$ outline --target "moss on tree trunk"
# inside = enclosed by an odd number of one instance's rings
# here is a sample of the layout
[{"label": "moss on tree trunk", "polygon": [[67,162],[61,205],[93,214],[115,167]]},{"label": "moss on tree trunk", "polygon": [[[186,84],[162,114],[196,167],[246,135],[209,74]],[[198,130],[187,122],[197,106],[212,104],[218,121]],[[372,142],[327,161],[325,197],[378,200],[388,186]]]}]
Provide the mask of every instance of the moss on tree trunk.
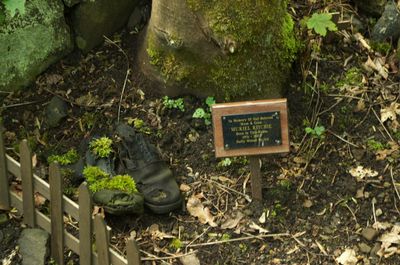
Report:
[{"label": "moss on tree trunk", "polygon": [[283,87],[288,77],[291,64],[295,57],[297,46],[293,31],[293,22],[286,10],[287,6],[286,1],[277,0],[259,1],[203,0],[153,0],[152,14],[146,33],[144,45],[141,50],[140,61],[142,70],[151,78],[157,81],[163,91],[170,95],[176,95],[188,93],[200,96],[207,96],[212,95],[224,100],[255,98],[272,98],[281,96]]}]

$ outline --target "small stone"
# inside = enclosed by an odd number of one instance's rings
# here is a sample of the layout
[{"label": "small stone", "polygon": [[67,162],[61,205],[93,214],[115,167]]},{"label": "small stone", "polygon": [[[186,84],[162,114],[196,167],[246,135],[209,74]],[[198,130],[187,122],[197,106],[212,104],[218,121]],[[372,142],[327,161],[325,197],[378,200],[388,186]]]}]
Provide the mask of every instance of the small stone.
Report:
[{"label": "small stone", "polygon": [[382,209],[378,208],[375,212],[376,216],[378,217],[382,215],[383,213]]},{"label": "small stone", "polygon": [[377,234],[378,236],[378,231],[372,228],[364,228],[361,233],[361,234],[366,240],[371,241],[376,238]]},{"label": "small stone", "polygon": [[386,188],[387,188],[392,186],[392,184],[388,182],[384,182],[383,186]]},{"label": "small stone", "polygon": [[18,241],[20,248],[20,252],[23,261],[21,265],[30,265],[35,264],[40,265],[44,265],[48,256],[49,252],[48,244],[49,240],[49,234],[45,231],[41,229],[35,229],[23,229],[21,236]]},{"label": "small stone", "polygon": [[0,215],[0,225],[4,224],[9,221],[7,214],[3,213],[1,214]]},{"label": "small stone", "polygon": [[303,203],[303,207],[308,208],[312,207],[313,206],[313,202],[310,200],[306,199]]},{"label": "small stone", "polygon": [[324,227],[323,230],[325,234],[333,234],[335,231],[331,228],[327,226],[328,227]]},{"label": "small stone", "polygon": [[371,249],[371,247],[365,243],[359,243],[358,246],[361,252],[364,253],[370,253]]},{"label": "small stone", "polygon": [[243,213],[247,216],[252,216],[253,215],[253,211],[250,209],[244,209]]},{"label": "small stone", "polygon": [[370,252],[370,255],[373,256],[377,256],[378,251],[381,249],[381,244],[382,243],[378,242],[377,243],[376,242]]},{"label": "small stone", "polygon": [[68,108],[66,102],[56,96],[54,96],[49,103],[46,108],[46,118],[47,124],[51,127],[57,127],[62,119],[66,117],[67,115]]}]

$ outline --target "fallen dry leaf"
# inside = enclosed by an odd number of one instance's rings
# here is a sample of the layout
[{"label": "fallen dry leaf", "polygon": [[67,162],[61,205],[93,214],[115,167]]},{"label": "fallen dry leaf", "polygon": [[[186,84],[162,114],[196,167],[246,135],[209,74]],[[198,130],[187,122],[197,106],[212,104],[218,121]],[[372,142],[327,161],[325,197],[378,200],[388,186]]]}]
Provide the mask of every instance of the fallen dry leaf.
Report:
[{"label": "fallen dry leaf", "polygon": [[378,241],[382,242],[380,250],[376,253],[381,257],[385,257],[386,258],[391,256],[394,254],[399,253],[400,255],[400,249],[397,248],[400,244],[400,226],[396,225],[394,225],[391,231],[383,234],[378,240]]},{"label": "fallen dry leaf", "polygon": [[253,223],[248,226],[253,229],[258,230],[259,233],[266,233],[270,232],[266,229],[265,229],[253,222],[251,222]]},{"label": "fallen dry leaf", "polygon": [[395,121],[397,117],[400,113],[400,104],[396,102],[393,102],[390,104],[391,105],[384,108],[381,108],[380,112],[381,116],[381,121],[384,122],[388,120],[390,120]]},{"label": "fallen dry leaf", "polygon": [[374,229],[379,230],[386,230],[391,227],[392,227],[392,224],[391,224],[387,222],[380,222],[379,221],[375,222],[372,226]]},{"label": "fallen dry leaf", "polygon": [[180,190],[183,192],[187,192],[191,190],[191,187],[189,185],[182,183],[180,186]]},{"label": "fallen dry leaf", "polygon": [[195,254],[196,253],[192,253],[190,254],[179,258],[180,262],[184,265],[200,265],[200,261],[199,260]]},{"label": "fallen dry leaf", "polygon": [[233,214],[233,216],[228,218],[222,223],[221,228],[224,229],[232,229],[236,227],[243,218],[244,216],[243,212],[237,211]]},{"label": "fallen dry leaf", "polygon": [[260,223],[263,224],[266,222],[266,212],[264,211],[260,217],[259,220]]},{"label": "fallen dry leaf", "polygon": [[204,206],[201,202],[200,199],[195,196],[191,196],[193,197],[190,197],[187,203],[187,209],[192,216],[197,217],[202,224],[204,224],[208,223],[211,227],[216,227],[217,225],[214,221],[214,217],[210,212],[209,208],[205,207]]},{"label": "fallen dry leaf", "polygon": [[356,264],[358,260],[356,256],[355,250],[351,249],[346,249],[336,260],[339,264],[346,265],[354,265]]},{"label": "fallen dry leaf", "polygon": [[366,177],[374,177],[378,175],[378,172],[373,170],[369,168],[365,168],[362,166],[357,166],[357,167],[350,169],[349,172],[353,177],[356,177],[357,181],[360,181]]},{"label": "fallen dry leaf", "polygon": [[152,224],[148,229],[148,230],[150,234],[152,239],[156,240],[157,239],[161,239],[159,240],[166,238],[174,238],[174,236],[170,235],[167,234],[159,230],[159,225],[157,224]]}]

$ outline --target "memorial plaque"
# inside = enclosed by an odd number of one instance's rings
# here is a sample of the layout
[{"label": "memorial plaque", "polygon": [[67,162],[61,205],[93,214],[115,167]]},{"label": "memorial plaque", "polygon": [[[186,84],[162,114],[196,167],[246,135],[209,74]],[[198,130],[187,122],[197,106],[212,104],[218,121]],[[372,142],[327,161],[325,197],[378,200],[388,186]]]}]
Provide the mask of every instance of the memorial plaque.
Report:
[{"label": "memorial plaque", "polygon": [[225,157],[251,155],[259,155],[271,153],[281,153],[289,151],[287,104],[286,99],[276,99],[272,100],[263,100],[218,104],[212,105],[212,115],[214,130],[214,140],[216,157]]},{"label": "memorial plaque", "polygon": [[224,146],[225,150],[232,149],[254,147],[274,146],[283,144],[282,143],[280,120],[280,112],[274,112],[252,113],[246,114],[222,116],[222,122]]}]

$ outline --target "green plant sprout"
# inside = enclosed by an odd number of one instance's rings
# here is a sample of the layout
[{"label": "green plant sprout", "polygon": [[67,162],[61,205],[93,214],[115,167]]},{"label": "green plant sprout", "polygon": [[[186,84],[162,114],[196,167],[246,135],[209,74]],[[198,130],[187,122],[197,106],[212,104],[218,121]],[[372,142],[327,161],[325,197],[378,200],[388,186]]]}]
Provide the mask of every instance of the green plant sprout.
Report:
[{"label": "green plant sprout", "polygon": [[182,112],[186,111],[185,110],[184,102],[183,98],[174,99],[170,99],[168,96],[164,96],[162,102],[164,106],[168,109],[177,109],[181,111]]},{"label": "green plant sprout", "polygon": [[84,168],[83,175],[87,181],[88,185],[90,191],[95,192],[106,189],[111,190],[118,190],[129,193],[137,193],[136,182],[128,175],[117,175],[112,177],[108,174],[99,168],[95,166],[89,166]]},{"label": "green plant sprout", "polygon": [[224,159],[220,161],[217,165],[217,167],[227,167],[231,165],[232,164],[232,160],[229,158],[224,158]]},{"label": "green plant sprout", "polygon": [[151,130],[148,126],[147,127],[145,123],[142,119],[136,118],[128,118],[128,124],[131,125],[133,124],[133,127],[138,131],[145,134],[151,134]]},{"label": "green plant sprout", "polygon": [[332,18],[332,14],[328,13],[314,13],[311,18],[310,17],[307,21],[307,27],[308,29],[312,29],[318,34],[323,37],[326,36],[328,30],[333,32],[338,30],[336,24],[331,20]]},{"label": "green plant sprout", "polygon": [[308,127],[305,128],[305,132],[308,134],[310,134],[313,138],[322,139],[325,137],[325,133],[326,131],[324,126],[317,126],[317,124],[314,128]]},{"label": "green plant sprout", "polygon": [[195,118],[204,119],[205,125],[210,125],[211,123],[211,106],[215,104],[216,102],[214,98],[215,97],[207,97],[205,101],[205,102],[208,107],[207,111],[202,108],[197,108],[193,114],[192,117]]},{"label": "green plant sprout", "polygon": [[182,242],[179,238],[173,238],[170,244],[169,245],[170,248],[176,250],[177,250],[183,247],[183,243]]},{"label": "green plant sprout", "polygon": [[49,164],[55,162],[59,163],[61,165],[69,165],[74,163],[78,161],[79,157],[79,155],[75,149],[70,149],[68,152],[62,155],[53,155],[49,156],[47,160]]},{"label": "green plant sprout", "polygon": [[336,85],[337,86],[341,88],[347,86],[358,86],[362,85],[363,76],[361,71],[360,69],[356,67],[352,67],[346,71],[344,78],[337,82]]},{"label": "green plant sprout", "polygon": [[102,138],[95,139],[90,142],[89,147],[92,153],[99,158],[104,158],[109,156],[112,152],[112,141],[110,138],[106,137],[100,137]]}]

